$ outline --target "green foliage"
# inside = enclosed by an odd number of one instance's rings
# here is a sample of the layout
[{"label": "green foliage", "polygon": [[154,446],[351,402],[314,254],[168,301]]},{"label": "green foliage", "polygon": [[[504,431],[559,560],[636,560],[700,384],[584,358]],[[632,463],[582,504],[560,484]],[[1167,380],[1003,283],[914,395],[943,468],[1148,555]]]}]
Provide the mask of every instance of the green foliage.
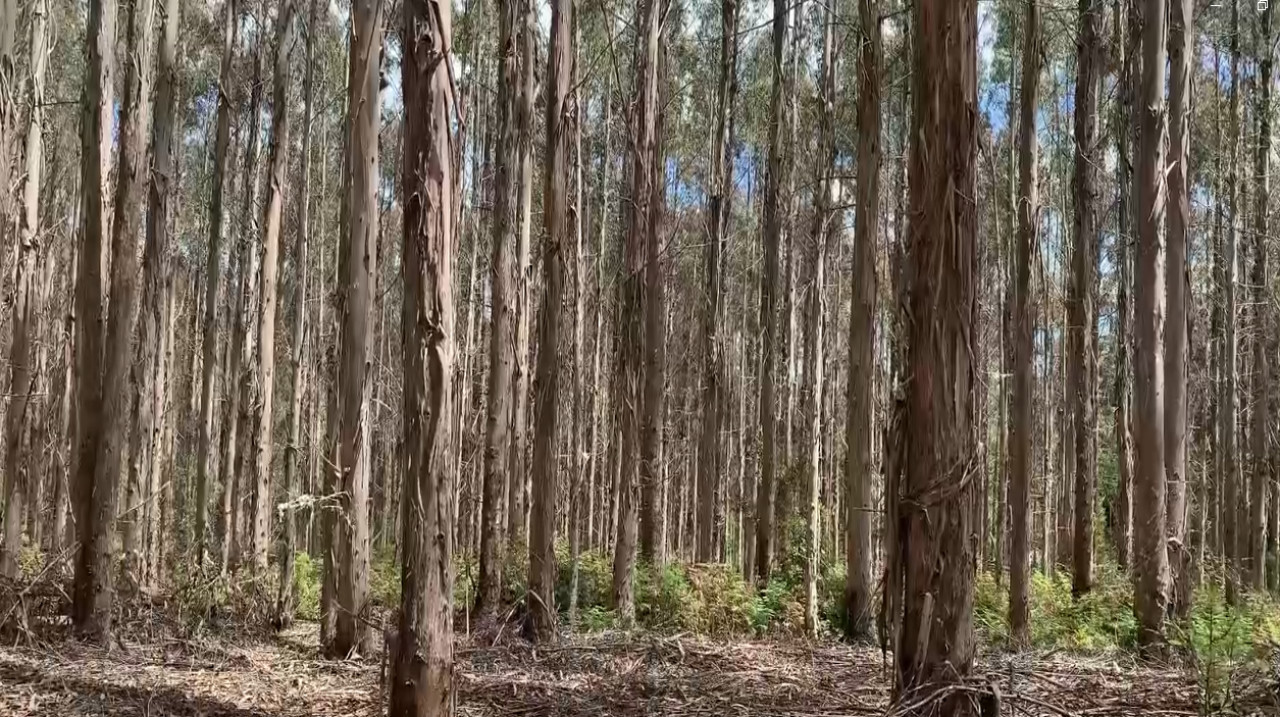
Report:
[{"label": "green foliage", "polygon": [[[1039,649],[1054,649],[1075,652],[1098,652],[1131,646],[1135,643],[1137,628],[1132,606],[1131,588],[1117,571],[1107,566],[1099,566],[1096,571],[1094,590],[1079,599],[1072,597],[1070,577],[1064,570],[1051,578],[1040,572],[1033,573],[1030,589],[1030,625],[1032,646]],[[984,572],[978,578],[975,599],[975,624],[987,642],[994,645],[1007,645],[1009,640],[1007,584],[997,586],[991,574]]]},{"label": "green foliage", "polygon": [[295,553],[293,580],[295,607],[295,618],[302,620],[319,620],[319,611],[321,588],[321,567],[305,552]]}]

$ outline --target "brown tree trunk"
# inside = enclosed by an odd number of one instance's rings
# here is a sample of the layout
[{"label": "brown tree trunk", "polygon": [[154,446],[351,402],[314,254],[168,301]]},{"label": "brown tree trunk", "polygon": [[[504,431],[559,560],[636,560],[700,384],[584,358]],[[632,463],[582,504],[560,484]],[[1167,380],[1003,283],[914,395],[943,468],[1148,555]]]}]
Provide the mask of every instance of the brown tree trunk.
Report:
[{"label": "brown tree trunk", "polygon": [[531,243],[533,163],[532,156],[532,117],[534,101],[534,66],[535,24],[533,3],[526,1],[522,6],[524,10],[524,24],[521,31],[519,45],[522,55],[522,83],[517,101],[516,124],[520,176],[519,215],[519,234],[517,255],[515,369],[513,380],[514,404],[512,418],[512,436],[508,470],[507,521],[507,538],[510,545],[523,545],[527,539],[529,474],[527,456],[528,439],[527,420],[529,401],[529,372],[531,308]]},{"label": "brown tree trunk", "polygon": [[[975,0],[918,0],[914,7],[913,115],[909,181],[911,206],[905,272],[909,298],[908,358],[902,454],[903,501],[896,528],[902,537],[903,619],[897,642],[895,700],[927,698],[966,678],[974,657],[972,618],[975,573],[977,489],[971,475],[979,444],[974,385],[978,379],[976,339],[972,332],[979,299],[977,219],[973,198],[978,137],[973,109],[977,102],[977,4]],[[938,696],[942,701],[917,713],[972,714],[970,696]]]},{"label": "brown tree trunk", "polygon": [[208,552],[207,521],[208,509],[209,477],[213,473],[215,454],[213,449],[215,396],[214,389],[217,360],[217,316],[221,254],[220,247],[223,237],[223,203],[227,158],[230,141],[231,108],[230,89],[239,22],[235,0],[228,0],[224,12],[224,42],[219,82],[215,142],[210,193],[209,230],[205,275],[205,293],[202,332],[202,353],[199,414],[199,444],[196,462],[195,535],[197,564],[203,568]]},{"label": "brown tree trunk", "polygon": [[[102,592],[107,576],[100,575],[94,558],[96,550],[94,468],[103,429],[99,421],[101,398],[105,308],[105,282],[107,234],[106,191],[113,143],[112,134],[114,111],[116,3],[112,0],[94,0],[89,3],[86,35],[88,58],[82,108],[81,188],[83,200],[80,259],[77,265],[76,298],[75,377],[76,385],[74,447],[70,483],[76,537],[80,544],[76,560],[72,613],[73,623],[79,631],[104,636],[108,626],[100,623],[109,617],[96,605],[96,596]],[[104,493],[99,498],[115,500]]]},{"label": "brown tree trunk", "polygon": [[557,616],[555,602],[556,568],[555,544],[558,478],[557,433],[560,372],[559,341],[564,278],[563,255],[570,229],[568,186],[570,146],[569,115],[572,110],[569,101],[574,48],[572,0],[556,0],[552,9],[546,92],[546,136],[544,190],[544,242],[542,258],[543,282],[535,391],[536,430],[534,438],[529,557],[530,618],[526,632],[534,642],[548,641],[554,634]]},{"label": "brown tree trunk", "polygon": [[393,717],[446,717],[453,713],[453,526],[451,472],[456,456],[450,456],[451,385],[454,332],[452,281],[455,218],[451,113],[455,100],[451,90],[449,59],[452,20],[450,4],[411,0],[404,3],[402,74],[406,112],[404,140],[404,237],[402,262],[405,401],[403,430],[406,465],[403,496],[405,516],[401,546],[401,606],[392,674],[389,714]]},{"label": "brown tree trunk", "polygon": [[1186,532],[1187,410],[1188,293],[1187,254],[1191,216],[1189,190],[1189,165],[1192,40],[1194,18],[1191,0],[1171,0],[1169,56],[1171,71],[1169,82],[1169,142],[1167,158],[1170,208],[1167,226],[1168,247],[1165,280],[1167,311],[1163,368],[1166,392],[1164,410],[1168,552],[1172,591],[1169,597],[1178,616],[1185,616],[1190,605],[1190,584],[1187,580],[1190,563]]},{"label": "brown tree trunk", "polygon": [[872,454],[874,416],[875,328],[878,284],[876,265],[880,189],[881,73],[883,46],[879,15],[882,9],[880,0],[858,0],[861,33],[858,66],[859,91],[857,99],[858,169],[849,342],[849,376],[847,404],[844,527],[846,554],[845,607],[847,636],[853,639],[870,638],[872,623],[872,565],[875,548],[872,538],[873,489],[875,478]]},{"label": "brown tree trunk", "polygon": [[1031,296],[1031,266],[1033,254],[1037,251],[1039,206],[1037,179],[1037,143],[1035,129],[1035,116],[1040,78],[1041,48],[1040,8],[1034,0],[1027,4],[1026,22],[1023,31],[1022,71],[1019,157],[1018,234],[1015,247],[1012,328],[1014,362],[1011,404],[1009,485],[1010,539],[1009,561],[1010,567],[1009,619],[1012,643],[1019,648],[1029,647],[1029,599],[1031,536],[1032,435],[1034,428],[1033,414],[1034,332],[1037,321],[1036,309]]},{"label": "brown tree trunk", "polygon": [[1122,26],[1118,4],[1115,21],[1116,46],[1123,55],[1120,83],[1120,98],[1116,133],[1118,164],[1118,197],[1117,220],[1121,229],[1117,234],[1117,315],[1114,436],[1116,444],[1118,470],[1116,503],[1113,513],[1114,540],[1118,565],[1123,569],[1130,568],[1132,547],[1132,509],[1133,457],[1131,435],[1131,376],[1133,368],[1130,353],[1133,332],[1130,303],[1132,275],[1128,250],[1136,235],[1136,215],[1132,201],[1134,167],[1131,142],[1136,92],[1134,77],[1140,69],[1136,38],[1140,35],[1133,3],[1138,0],[1131,0],[1127,17]]},{"label": "brown tree trunk", "polygon": [[1237,169],[1241,159],[1239,44],[1239,0],[1233,0],[1229,40],[1231,59],[1231,93],[1229,115],[1227,123],[1231,145],[1229,162],[1233,170],[1226,173],[1230,221],[1224,238],[1222,286],[1223,324],[1224,328],[1219,430],[1223,455],[1222,495],[1219,519],[1222,525],[1222,535],[1226,598],[1229,603],[1236,604],[1239,597],[1241,558],[1238,550],[1239,530],[1235,516],[1241,497],[1237,438],[1237,353],[1236,324],[1238,317],[1236,306],[1237,253],[1241,196]]},{"label": "brown tree trunk", "polygon": [[653,181],[656,156],[656,131],[658,108],[658,66],[660,14],[659,0],[638,0],[635,24],[640,34],[635,57],[636,97],[631,125],[634,137],[629,154],[632,199],[626,232],[624,277],[621,282],[619,340],[621,437],[619,492],[620,505],[612,577],[614,607],[622,624],[628,626],[635,621],[633,578],[642,487],[637,463],[641,453],[641,425],[642,379],[644,374],[642,322],[642,283],[646,267],[646,245],[650,240],[651,204],[654,199]]},{"label": "brown tree trunk", "polygon": [[699,448],[698,495],[698,528],[696,560],[710,563],[713,559],[713,529],[717,504],[714,497],[724,471],[720,444],[722,393],[725,378],[722,340],[719,333],[721,305],[724,291],[722,273],[732,195],[731,118],[736,90],[737,42],[737,0],[722,0],[721,7],[720,71],[717,92],[716,121],[711,160],[711,173],[708,190],[708,239],[705,252],[706,292],[703,321],[703,361],[702,418]]},{"label": "brown tree trunk", "polygon": [[1138,246],[1136,263],[1134,331],[1137,344],[1135,368],[1135,391],[1136,457],[1133,500],[1134,511],[1135,611],[1139,624],[1139,642],[1150,649],[1162,643],[1169,567],[1166,549],[1164,395],[1162,366],[1164,322],[1164,246],[1159,226],[1164,207],[1161,155],[1165,78],[1166,0],[1143,0],[1143,73],[1139,97],[1142,110],[1138,118],[1140,141],[1136,185],[1138,196]]},{"label": "brown tree trunk", "polygon": [[353,652],[366,653],[370,634],[365,614],[368,591],[369,551],[369,440],[370,363],[373,344],[373,317],[378,235],[378,213],[376,193],[380,179],[378,153],[380,56],[382,52],[384,3],[366,0],[353,6],[348,92],[347,138],[349,175],[345,187],[348,216],[340,250],[339,307],[341,346],[339,357],[336,444],[336,471],[340,481],[339,516],[334,534],[337,612],[331,656],[344,657]]},{"label": "brown tree trunk", "polygon": [[[38,496],[40,473],[29,469],[37,463],[29,459],[30,438],[37,406],[32,399],[39,371],[33,370],[32,334],[36,332],[36,318],[41,309],[37,295],[40,269],[38,234],[43,144],[42,140],[44,88],[48,57],[47,34],[47,0],[38,0],[31,9],[30,58],[27,97],[30,104],[25,142],[25,168],[22,186],[22,209],[19,227],[19,259],[15,270],[10,351],[10,399],[6,414],[5,459],[5,504],[3,541],[0,545],[0,575],[17,578],[26,489],[31,486]],[[32,530],[32,544],[39,548],[39,534]],[[43,522],[37,516],[32,522],[33,528]],[[7,146],[0,144],[0,152],[7,152]],[[16,25],[17,18],[4,20]],[[0,211],[0,222],[8,221]],[[0,58],[1,64],[10,58]]]},{"label": "brown tree trunk", "polygon": [[[76,627],[104,642],[110,641],[114,568],[113,553],[119,480],[126,456],[127,420],[113,420],[128,415],[128,373],[137,311],[137,239],[141,229],[143,183],[147,176],[148,157],[145,131],[150,111],[150,92],[152,8],[150,0],[139,0],[129,9],[128,57],[120,124],[120,145],[112,226],[111,294],[104,341],[101,399],[89,419],[103,430],[95,454],[83,471],[92,470],[90,524],[94,534],[89,542],[82,539],[77,586],[92,592],[83,614]],[[125,551],[131,550],[126,530]]]},{"label": "brown tree trunk", "polygon": [[783,113],[783,50],[789,30],[787,0],[774,0],[772,27],[772,87],[770,100],[768,161],[762,221],[764,268],[761,279],[760,319],[761,325],[761,361],[759,413],[762,429],[760,479],[757,488],[755,550],[756,581],[761,587],[768,583],[772,565],[775,511],[778,419],[775,413],[777,294],[779,279],[779,261],[783,216],[779,209],[779,193],[784,180],[781,141],[781,129]]},{"label": "brown tree trunk", "polygon": [[1072,586],[1074,596],[1083,595],[1091,589],[1093,577],[1093,534],[1097,457],[1096,437],[1097,351],[1096,307],[1098,246],[1097,167],[1101,164],[1098,119],[1099,87],[1103,61],[1101,31],[1103,7],[1099,0],[1079,0],[1080,39],[1077,45],[1077,80],[1074,107],[1075,164],[1073,178],[1074,206],[1074,239],[1071,262],[1070,301],[1068,307],[1068,399],[1075,429],[1073,450],[1075,475],[1068,478],[1073,481],[1074,517]]}]

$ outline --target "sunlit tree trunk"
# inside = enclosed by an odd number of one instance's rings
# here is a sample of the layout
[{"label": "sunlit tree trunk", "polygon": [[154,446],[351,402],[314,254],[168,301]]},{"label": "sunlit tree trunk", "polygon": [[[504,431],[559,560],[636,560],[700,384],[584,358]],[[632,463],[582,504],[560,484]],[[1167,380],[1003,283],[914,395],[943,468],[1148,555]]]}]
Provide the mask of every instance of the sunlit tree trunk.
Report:
[{"label": "sunlit tree trunk", "polygon": [[339,657],[367,651],[369,631],[365,617],[369,574],[369,441],[370,363],[374,337],[373,318],[378,229],[377,187],[380,181],[378,139],[380,122],[379,79],[383,34],[384,4],[375,0],[362,0],[353,7],[349,63],[347,138],[349,175],[345,183],[349,216],[343,230],[340,254],[339,298],[340,346],[338,369],[336,447],[336,472],[341,487],[334,539],[337,610],[334,637],[329,654]]}]

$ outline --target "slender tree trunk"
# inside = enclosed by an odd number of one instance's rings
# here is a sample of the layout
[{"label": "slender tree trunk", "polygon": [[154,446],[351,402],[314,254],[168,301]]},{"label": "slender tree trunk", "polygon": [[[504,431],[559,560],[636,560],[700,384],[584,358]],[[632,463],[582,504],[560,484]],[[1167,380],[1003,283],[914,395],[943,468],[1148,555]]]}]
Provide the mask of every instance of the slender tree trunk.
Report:
[{"label": "slender tree trunk", "polygon": [[[30,487],[38,492],[40,473],[30,470],[29,449],[36,405],[32,398],[40,372],[33,370],[32,334],[36,332],[35,320],[42,307],[38,306],[39,256],[38,230],[43,144],[42,140],[44,88],[48,57],[47,30],[48,0],[37,0],[30,12],[30,63],[26,94],[30,104],[25,142],[25,168],[22,186],[22,209],[19,227],[19,257],[15,271],[10,352],[10,399],[6,414],[5,461],[5,505],[3,542],[0,546],[0,574],[11,578],[17,576],[26,490]],[[39,534],[32,530],[32,544],[39,548]],[[0,72],[12,77],[10,68],[0,66]],[[38,515],[32,522],[33,528],[42,522]],[[8,57],[0,57],[0,65],[12,60]],[[6,22],[17,23],[16,17],[8,18],[6,12]],[[0,143],[0,152],[6,152],[8,147]],[[0,222],[8,221],[0,212]]]},{"label": "slender tree trunk", "polygon": [[875,348],[878,280],[876,271],[877,239],[880,195],[879,178],[881,166],[881,74],[883,43],[879,16],[882,9],[880,0],[858,0],[861,33],[858,66],[859,91],[857,99],[858,169],[849,343],[849,378],[847,400],[845,491],[845,524],[846,568],[845,600],[847,636],[857,640],[871,637],[872,565],[875,549],[872,538],[873,487],[875,479],[872,453],[874,414],[873,382],[876,369]]},{"label": "slender tree trunk", "polygon": [[338,657],[367,652],[369,633],[365,613],[368,590],[369,552],[369,440],[370,363],[374,336],[372,331],[377,252],[378,220],[376,193],[380,178],[378,163],[379,93],[379,72],[382,47],[384,5],[378,1],[359,2],[353,9],[353,28],[351,37],[347,128],[348,166],[350,173],[346,183],[348,214],[340,255],[340,298],[341,348],[338,367],[336,470],[341,485],[340,512],[335,531],[335,553],[337,612],[331,655]]},{"label": "slender tree trunk", "polygon": [[1268,206],[1270,188],[1269,173],[1271,138],[1271,85],[1273,48],[1271,44],[1271,7],[1269,4],[1259,15],[1258,62],[1260,100],[1258,106],[1258,135],[1255,159],[1255,208],[1253,232],[1254,240],[1250,282],[1253,289],[1253,350],[1252,393],[1256,398],[1250,411],[1251,431],[1249,452],[1252,465],[1248,547],[1249,583],[1256,591],[1266,588],[1265,571],[1267,495],[1271,469],[1268,450],[1270,424],[1271,358],[1266,351],[1271,328],[1269,320],[1272,314],[1270,302],[1267,235],[1269,225]]},{"label": "slender tree trunk", "polygon": [[1019,152],[1018,233],[1015,250],[1012,329],[1014,361],[1011,405],[1009,502],[1010,510],[1010,566],[1009,621],[1013,644],[1020,648],[1029,647],[1029,598],[1031,537],[1032,433],[1034,429],[1032,414],[1034,359],[1034,336],[1037,317],[1031,294],[1031,258],[1037,250],[1039,205],[1037,177],[1037,143],[1035,129],[1035,116],[1040,78],[1041,46],[1040,9],[1034,0],[1027,5],[1023,53]]},{"label": "slender tree trunk", "polygon": [[560,373],[559,340],[564,277],[563,256],[570,229],[568,186],[570,146],[569,120],[572,109],[569,102],[574,49],[572,0],[558,0],[553,4],[546,90],[546,135],[544,191],[543,295],[539,325],[539,346],[535,387],[536,432],[534,437],[529,558],[530,617],[527,633],[535,642],[547,641],[554,635],[557,615],[555,604],[556,565],[555,548],[558,475],[558,458],[556,451]]},{"label": "slender tree trunk", "polygon": [[1073,177],[1074,209],[1074,239],[1071,262],[1072,269],[1068,313],[1068,399],[1074,418],[1074,459],[1075,474],[1073,480],[1074,518],[1072,587],[1074,596],[1083,595],[1091,589],[1093,577],[1093,533],[1097,456],[1096,438],[1097,350],[1096,305],[1099,226],[1097,208],[1097,167],[1101,164],[1098,122],[1099,86],[1103,61],[1101,31],[1103,7],[1099,0],[1079,0],[1080,39],[1077,44],[1077,80],[1074,107],[1075,164]]},{"label": "slender tree trunk", "polygon": [[291,625],[295,608],[294,581],[294,557],[299,548],[299,524],[295,502],[301,493],[299,487],[302,401],[306,385],[304,379],[304,351],[307,337],[306,308],[311,225],[311,146],[315,75],[314,40],[319,28],[317,24],[318,1],[310,0],[305,37],[304,121],[300,153],[301,184],[298,201],[297,233],[294,254],[293,315],[291,319],[291,339],[292,355],[290,360],[291,384],[288,418],[289,432],[283,462],[283,480],[287,503],[291,506],[282,518],[283,539],[280,545],[279,565],[280,571],[276,616],[276,626],[282,629]]},{"label": "slender tree trunk", "polygon": [[757,488],[755,551],[755,573],[758,584],[763,587],[769,581],[773,551],[777,465],[776,448],[778,421],[776,414],[775,375],[777,292],[779,276],[779,253],[783,216],[779,207],[779,192],[784,181],[781,140],[781,129],[783,113],[783,50],[788,32],[788,13],[786,0],[774,0],[772,27],[772,87],[770,100],[768,161],[762,221],[764,252],[764,269],[761,279],[760,319],[761,323],[761,362],[759,414],[762,427],[760,480]]},{"label": "slender tree trunk", "polygon": [[1139,642],[1150,649],[1162,643],[1169,567],[1166,549],[1164,395],[1162,367],[1164,324],[1164,246],[1159,225],[1164,209],[1164,198],[1161,159],[1166,28],[1165,0],[1143,0],[1143,71],[1140,96],[1142,111],[1139,117],[1140,141],[1137,178],[1139,232],[1135,288],[1135,335],[1137,343],[1135,370],[1136,467],[1134,485],[1135,612],[1140,625]]},{"label": "slender tree trunk", "polygon": [[393,660],[389,714],[393,717],[446,717],[453,713],[453,526],[451,474],[454,457],[450,453],[451,385],[454,331],[452,280],[455,216],[452,168],[454,150],[450,116],[453,105],[448,54],[452,21],[450,5],[408,0],[404,5],[402,74],[406,117],[404,139],[404,237],[402,262],[405,401],[403,430],[406,459],[401,569],[402,590],[397,644]]},{"label": "slender tree trunk", "polygon": [[586,442],[588,402],[586,394],[585,329],[586,275],[589,267],[584,240],[584,227],[589,221],[585,202],[582,138],[583,123],[590,113],[580,90],[581,56],[581,22],[575,17],[573,21],[573,71],[571,83],[573,114],[573,165],[574,189],[572,218],[575,247],[573,266],[574,297],[573,358],[573,383],[572,387],[573,421],[569,442],[571,473],[569,482],[567,528],[569,533],[571,570],[569,590],[568,618],[571,630],[577,628],[577,614],[581,548],[584,534],[589,535],[589,521],[583,526],[583,514],[590,515],[587,499],[591,492],[586,463],[589,447]]},{"label": "slender tree trunk", "polygon": [[700,562],[711,562],[716,508],[715,493],[723,474],[720,444],[722,392],[725,377],[722,340],[719,333],[721,304],[724,291],[722,273],[732,198],[731,118],[736,90],[737,40],[737,0],[723,0],[721,7],[720,75],[717,91],[716,123],[712,150],[708,197],[708,240],[705,252],[706,292],[703,321],[703,361],[702,418],[699,448],[698,495],[698,528],[696,559]]},{"label": "slender tree trunk", "polygon": [[1227,601],[1234,605],[1238,602],[1240,582],[1239,527],[1234,515],[1240,500],[1240,475],[1236,434],[1238,418],[1236,389],[1237,355],[1236,325],[1238,317],[1236,306],[1236,282],[1238,263],[1236,256],[1240,226],[1241,193],[1237,170],[1241,159],[1239,44],[1239,0],[1233,0],[1229,38],[1231,61],[1231,91],[1229,117],[1226,123],[1231,143],[1229,165],[1234,170],[1226,172],[1229,225],[1224,237],[1222,286],[1223,322],[1224,327],[1222,368],[1223,380],[1220,389],[1220,418],[1221,448],[1223,455],[1222,498],[1220,503],[1225,581]]},{"label": "slender tree trunk", "polygon": [[[979,300],[977,218],[973,197],[978,139],[976,114],[969,110],[977,104],[977,3],[973,0],[918,0],[914,7],[913,115],[909,181],[911,209],[905,269],[910,311],[905,408],[902,454],[905,497],[896,527],[902,539],[904,613],[895,656],[897,667],[895,700],[937,696],[942,700],[915,713],[973,714],[970,696],[937,694],[949,684],[964,680],[973,664],[974,650],[971,615],[974,597],[977,491],[971,476],[979,442],[974,387],[979,369],[973,328]],[[916,499],[931,506],[927,511],[916,505]]]},{"label": "slender tree trunk", "polygon": [[517,293],[516,261],[519,194],[519,138],[516,131],[521,78],[517,52],[517,32],[522,4],[519,0],[503,0],[499,8],[497,124],[499,139],[495,175],[491,275],[491,318],[483,490],[479,566],[479,585],[475,612],[480,620],[495,616],[501,600],[503,561],[507,515],[504,497],[507,490],[510,463],[513,384],[516,356],[514,351]]},{"label": "slender tree trunk", "polygon": [[1186,531],[1187,409],[1188,294],[1187,253],[1191,220],[1189,189],[1189,166],[1192,40],[1194,18],[1191,0],[1171,0],[1169,56],[1171,71],[1169,82],[1169,141],[1167,158],[1170,205],[1167,227],[1168,248],[1165,279],[1168,317],[1166,325],[1163,369],[1166,391],[1164,417],[1167,500],[1168,561],[1172,579],[1170,599],[1178,616],[1185,616],[1190,605],[1190,584],[1187,580],[1190,562]]},{"label": "slender tree trunk", "polygon": [[620,502],[612,578],[614,607],[622,624],[627,627],[634,622],[635,614],[633,579],[642,487],[637,457],[641,458],[641,413],[644,337],[641,331],[642,283],[646,267],[646,244],[650,241],[654,177],[653,164],[656,160],[658,100],[658,66],[660,15],[659,0],[638,0],[635,24],[640,33],[635,58],[636,95],[631,125],[634,135],[629,158],[632,199],[625,239],[625,272],[621,283],[619,341],[621,436],[619,494]]},{"label": "slender tree trunk", "polygon": [[521,31],[519,45],[522,55],[522,83],[517,100],[516,125],[520,172],[519,221],[515,322],[516,329],[516,360],[513,381],[514,402],[512,422],[512,436],[508,470],[507,537],[510,545],[524,545],[528,534],[528,465],[527,456],[528,438],[527,419],[529,403],[529,372],[531,307],[531,244],[533,167],[532,152],[532,118],[534,102],[534,40],[535,24],[533,2],[523,3],[524,25]]},{"label": "slender tree trunk", "polygon": [[1133,329],[1130,302],[1132,270],[1128,252],[1136,234],[1136,214],[1132,200],[1134,167],[1131,142],[1136,90],[1134,79],[1140,68],[1137,39],[1140,34],[1133,3],[1139,0],[1130,0],[1127,18],[1122,26],[1119,9],[1124,4],[1118,1],[1115,22],[1115,43],[1123,54],[1120,83],[1121,87],[1116,134],[1119,174],[1117,222],[1121,230],[1117,232],[1117,317],[1114,433],[1118,468],[1118,484],[1114,514],[1115,544],[1118,565],[1124,570],[1130,568],[1132,544],[1132,490],[1134,466],[1131,437],[1130,384],[1133,367],[1130,355]]}]

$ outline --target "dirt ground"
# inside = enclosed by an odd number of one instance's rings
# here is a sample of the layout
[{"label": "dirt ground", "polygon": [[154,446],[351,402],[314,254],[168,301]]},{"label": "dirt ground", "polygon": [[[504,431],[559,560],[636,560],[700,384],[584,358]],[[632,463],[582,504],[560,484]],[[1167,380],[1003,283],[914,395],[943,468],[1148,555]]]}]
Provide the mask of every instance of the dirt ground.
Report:
[{"label": "dirt ground", "polygon": [[[459,636],[457,647],[457,710],[460,715],[516,717],[522,715],[672,715],[748,715],[832,717],[839,715],[888,715],[886,665],[879,650],[792,642],[715,642],[683,636],[656,638],[605,634],[539,649],[509,638],[497,646]],[[385,709],[381,656],[338,662],[319,659],[314,625],[302,625],[276,638],[169,640],[145,644],[120,642],[110,650],[72,641],[40,646],[0,647],[0,716],[118,715],[213,717],[373,716]],[[1002,715],[1106,717],[1112,715],[1202,715],[1202,694],[1195,669],[1155,668],[1136,664],[1131,657],[1085,658],[1062,655],[1017,656],[988,655],[979,662],[982,684],[995,684],[1002,696]],[[1235,705],[1236,714],[1279,714],[1266,674],[1237,675],[1237,691],[1251,695]]]}]

